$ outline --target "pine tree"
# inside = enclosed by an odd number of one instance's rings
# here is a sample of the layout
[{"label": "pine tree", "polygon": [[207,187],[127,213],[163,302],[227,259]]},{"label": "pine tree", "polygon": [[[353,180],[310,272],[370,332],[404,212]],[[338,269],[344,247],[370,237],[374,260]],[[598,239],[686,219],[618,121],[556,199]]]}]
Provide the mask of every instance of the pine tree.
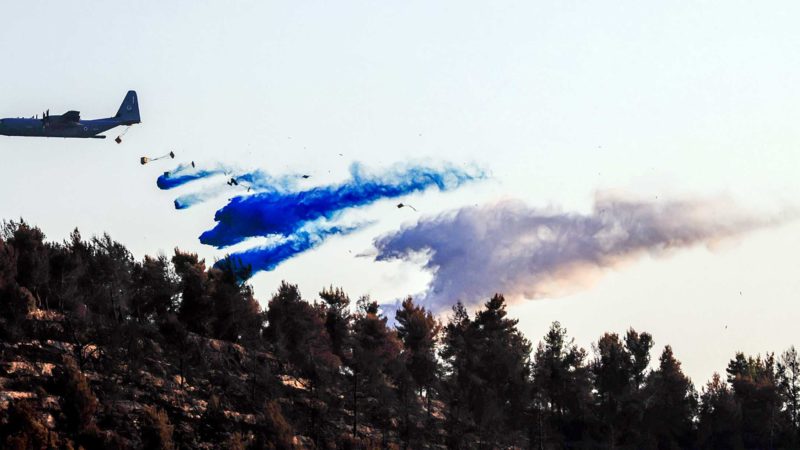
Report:
[{"label": "pine tree", "polygon": [[85,310],[88,293],[85,286],[88,270],[87,262],[90,257],[90,250],[88,244],[83,241],[79,232],[76,228],[70,235],[70,240],[62,244],[49,244],[48,248],[50,271],[50,277],[48,285],[47,303],[49,307],[64,312],[76,312],[81,313]]},{"label": "pine tree", "polygon": [[554,322],[535,352],[533,367],[532,408],[531,439],[537,448],[575,446],[588,439],[591,422],[591,382],[586,362],[586,351],[576,346],[573,340],[567,339],[567,330],[561,326],[559,322]]},{"label": "pine tree", "polygon": [[266,315],[268,324],[265,333],[268,340],[274,347],[277,355],[283,360],[290,362],[295,373],[305,381],[313,399],[309,412],[309,426],[313,439],[317,441],[322,438],[328,425],[334,418],[326,414],[327,406],[332,400],[332,390],[325,388],[331,384],[341,364],[341,360],[333,351],[330,338],[325,326],[324,311],[302,299],[296,285],[282,283],[278,292],[269,303]]},{"label": "pine tree", "polygon": [[459,301],[452,309],[452,313],[447,324],[444,329],[443,344],[440,355],[444,363],[444,375],[441,386],[446,408],[446,422],[447,444],[449,448],[463,448],[467,431],[471,429],[474,422],[469,405],[470,391],[472,385],[471,368],[475,354],[471,352],[472,346],[470,332],[472,322],[464,305]]},{"label": "pine tree", "polygon": [[332,352],[339,357],[341,361],[346,361],[350,357],[347,347],[347,343],[349,339],[351,321],[352,317],[349,310],[350,300],[346,293],[340,288],[335,288],[331,287],[321,291],[319,295],[324,302],[325,322],[325,326],[331,341]]},{"label": "pine tree", "polygon": [[6,243],[14,249],[16,264],[16,281],[19,286],[25,288],[31,292],[41,307],[41,295],[46,288],[49,277],[49,264],[47,248],[44,242],[45,235],[39,228],[30,226],[23,220],[16,222],[12,221],[3,223],[1,234]]},{"label": "pine tree", "polygon": [[505,299],[500,295],[495,295],[476,313],[474,321],[469,321],[462,306],[456,308],[454,316],[445,330],[445,344],[442,354],[447,361],[448,371],[447,391],[450,414],[450,445],[458,445],[465,431],[472,432],[480,448],[496,444],[509,445],[523,441],[522,436],[527,428],[526,409],[530,386],[530,344],[516,328],[518,320],[506,318]]},{"label": "pine tree", "polygon": [[341,363],[338,357],[333,354],[330,338],[327,333],[322,313],[312,305],[303,300],[296,285],[291,285],[284,282],[269,303],[266,315],[268,325],[265,331],[265,336],[274,346],[278,356],[290,362],[299,370],[301,375],[316,380],[338,367]]},{"label": "pine tree", "polygon": [[784,441],[792,446],[796,446],[800,445],[800,357],[793,345],[787,351],[783,352],[777,365],[777,378],[780,395],[785,406],[786,426]]},{"label": "pine tree", "polygon": [[34,308],[36,302],[29,290],[19,286],[16,280],[17,270],[17,259],[14,247],[0,239],[0,339],[12,342],[23,336],[21,325],[28,312]]},{"label": "pine tree", "polygon": [[597,410],[601,425],[601,435],[611,448],[621,445],[641,446],[641,422],[644,412],[644,406],[641,389],[649,359],[649,351],[653,344],[652,337],[647,333],[639,333],[631,329],[627,332],[624,343],[616,333],[607,333],[599,339],[595,347],[596,356],[591,366],[597,392]]},{"label": "pine tree", "polygon": [[718,373],[714,373],[712,378],[703,389],[700,398],[700,404],[698,416],[698,447],[705,449],[737,449],[743,447],[741,436],[741,423],[742,415],[741,410],[733,394]]},{"label": "pine tree", "polygon": [[690,379],[684,375],[681,369],[681,363],[675,358],[671,347],[666,345],[659,360],[659,368],[648,376],[644,394],[646,399],[645,408],[644,427],[646,434],[645,442],[652,448],[664,449],[683,448],[690,447],[693,440],[693,420],[696,414],[697,402],[697,395]]},{"label": "pine tree", "polygon": [[16,252],[13,246],[5,242],[1,236],[0,238],[0,292],[12,287],[16,288],[17,284],[16,280],[17,270],[17,261]]},{"label": "pine tree", "polygon": [[177,293],[178,283],[171,272],[169,261],[163,254],[156,258],[146,256],[142,262],[134,265],[132,275],[134,288],[131,303],[132,315],[141,322],[151,322],[170,313],[177,312]]},{"label": "pine tree", "polygon": [[729,382],[733,388],[733,392],[742,412],[741,428],[743,445],[749,448],[773,448],[780,433],[780,414],[781,402],[776,381],[774,354],[767,354],[763,359],[759,356],[755,357],[746,357],[741,353],[737,353],[736,357],[730,361],[727,370]]},{"label": "pine tree", "polygon": [[439,366],[436,357],[436,346],[442,326],[434,317],[432,313],[421,307],[414,304],[413,299],[410,297],[403,301],[400,309],[395,313],[397,335],[403,343],[403,349],[400,358],[405,365],[405,370],[410,377],[410,382],[403,384],[402,396],[405,412],[405,431],[406,439],[413,435],[419,435],[424,429],[411,429],[412,416],[416,413],[416,402],[412,395],[416,390],[425,391],[427,411],[427,422],[430,422],[433,393],[439,371]]},{"label": "pine tree", "polygon": [[180,305],[178,309],[178,318],[187,326],[189,330],[204,335],[210,335],[211,325],[212,316],[208,313],[213,310],[213,304],[208,294],[208,278],[204,260],[199,260],[196,254],[185,253],[176,249],[172,261],[175,271],[179,278],[179,290],[181,298]]},{"label": "pine tree", "polygon": [[213,304],[213,315],[211,321],[212,337],[238,343],[243,339],[252,341],[261,334],[264,318],[259,305],[254,297],[252,287],[244,281],[250,278],[250,267],[242,267],[235,259],[227,258],[217,263],[214,268],[208,270],[208,282],[209,296]]},{"label": "pine tree", "polygon": [[[396,332],[387,326],[387,318],[379,314],[378,304],[365,297],[359,300],[359,312],[354,319],[351,344],[353,355],[350,367],[352,375],[353,423],[352,435],[358,438],[358,424],[361,416],[379,426],[382,431],[382,438],[385,445],[392,418],[397,414],[397,396],[392,383],[397,379],[400,368],[399,357],[402,346]],[[360,398],[368,401],[361,402]]]}]

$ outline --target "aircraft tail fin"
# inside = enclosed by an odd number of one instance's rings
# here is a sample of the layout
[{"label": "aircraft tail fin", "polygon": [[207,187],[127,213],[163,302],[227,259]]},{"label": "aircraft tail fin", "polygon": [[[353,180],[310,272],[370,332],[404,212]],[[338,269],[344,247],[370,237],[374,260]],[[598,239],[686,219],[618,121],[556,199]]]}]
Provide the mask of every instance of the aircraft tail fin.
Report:
[{"label": "aircraft tail fin", "polygon": [[117,119],[124,125],[130,125],[142,122],[140,118],[138,100],[136,92],[131,90],[127,94],[120,107],[115,117]]}]

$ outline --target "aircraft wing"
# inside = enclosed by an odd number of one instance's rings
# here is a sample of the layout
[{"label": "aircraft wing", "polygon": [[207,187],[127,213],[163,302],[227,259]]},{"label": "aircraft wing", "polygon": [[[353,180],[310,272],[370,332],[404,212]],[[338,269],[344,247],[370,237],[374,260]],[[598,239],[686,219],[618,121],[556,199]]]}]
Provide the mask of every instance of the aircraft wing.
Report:
[{"label": "aircraft wing", "polygon": [[80,120],[80,112],[78,111],[69,111],[60,116],[60,121],[65,122],[79,122]]},{"label": "aircraft wing", "polygon": [[69,126],[74,124],[78,124],[80,120],[80,112],[76,111],[69,111],[61,115],[56,115],[50,116],[49,113],[42,119],[42,122],[45,127],[51,127],[60,128]]}]

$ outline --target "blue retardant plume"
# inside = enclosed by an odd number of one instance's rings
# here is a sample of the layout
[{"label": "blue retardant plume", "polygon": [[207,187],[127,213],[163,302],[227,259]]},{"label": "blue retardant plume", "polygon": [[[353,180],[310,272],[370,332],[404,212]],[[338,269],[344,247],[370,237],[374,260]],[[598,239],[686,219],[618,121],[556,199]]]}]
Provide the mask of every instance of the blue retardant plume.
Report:
[{"label": "blue retardant plume", "polygon": [[[270,246],[262,246],[229,255],[229,258],[242,267],[249,267],[251,275],[257,272],[274,270],[281,263],[322,243],[330,235],[345,235],[361,228],[360,224],[348,227],[335,226],[321,229],[299,231],[282,241]],[[216,266],[223,264],[225,260],[217,261]]]},{"label": "blue retardant plume", "polygon": [[286,191],[294,189],[298,181],[302,176],[298,174],[291,174],[274,177],[260,170],[241,173],[237,169],[220,165],[216,168],[199,170],[189,166],[181,165],[172,172],[168,172],[159,177],[157,183],[161,189],[172,189],[193,181],[222,174],[227,174],[238,182],[237,186],[221,184],[217,186],[205,186],[199,191],[179,196],[173,201],[176,209],[186,209],[192,206],[231,192],[244,195],[259,192],[267,192]]},{"label": "blue retardant plume", "polygon": [[233,176],[240,184],[234,187],[223,185],[206,188],[200,191],[180,196],[175,199],[174,203],[176,209],[185,209],[221,195],[233,191],[238,194],[244,195],[253,194],[259,192],[283,192],[291,190],[295,188],[297,180],[302,176],[295,174],[273,177],[266,173],[258,170]]},{"label": "blue retardant plume", "polygon": [[173,189],[194,181],[221,174],[226,172],[225,168],[205,169],[197,169],[185,164],[181,164],[177,168],[170,172],[166,172],[157,178],[157,185],[160,189],[165,190]]},{"label": "blue retardant plume", "polygon": [[236,244],[248,238],[275,235],[291,236],[309,223],[323,218],[330,220],[346,209],[370,204],[378,200],[394,198],[421,191],[434,186],[443,191],[455,188],[466,182],[485,178],[485,172],[478,170],[468,171],[450,166],[439,168],[416,166],[396,168],[379,175],[363,174],[360,164],[353,164],[350,168],[352,179],[341,184],[320,187],[298,192],[262,192],[244,197],[235,197],[215,215],[216,226],[199,236],[202,243],[222,248]]},{"label": "blue retardant plume", "polygon": [[181,210],[186,209],[196,204],[201,203],[206,200],[219,194],[219,192],[202,191],[197,193],[189,194],[181,196],[175,199],[174,202],[175,209]]}]

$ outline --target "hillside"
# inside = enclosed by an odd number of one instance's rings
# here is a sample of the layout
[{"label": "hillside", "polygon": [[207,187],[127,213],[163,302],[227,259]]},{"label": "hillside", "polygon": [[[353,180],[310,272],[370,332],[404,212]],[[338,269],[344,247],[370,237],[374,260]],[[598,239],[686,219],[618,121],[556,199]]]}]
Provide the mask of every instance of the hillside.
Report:
[{"label": "hillside", "polygon": [[342,289],[324,288],[314,300],[305,300],[295,285],[283,283],[269,301],[259,304],[247,282],[251,271],[233,259],[224,259],[209,267],[195,255],[182,252],[136,261],[123,245],[106,236],[85,240],[76,230],[65,243],[47,242],[42,231],[23,222],[5,222],[0,233],[0,447],[11,449],[120,449],[135,448],[328,449],[427,448],[480,449],[515,448],[797,448],[800,444],[800,360],[794,347],[778,355],[734,355],[722,376],[716,375],[698,391],[667,344],[651,362],[655,341],[648,332],[607,333],[599,337],[591,353],[575,345],[558,321],[536,346],[517,329],[517,321],[507,316],[503,295],[495,295],[472,315],[458,302],[444,323],[409,298],[395,311],[380,311],[377,302],[364,296],[353,303]]}]

